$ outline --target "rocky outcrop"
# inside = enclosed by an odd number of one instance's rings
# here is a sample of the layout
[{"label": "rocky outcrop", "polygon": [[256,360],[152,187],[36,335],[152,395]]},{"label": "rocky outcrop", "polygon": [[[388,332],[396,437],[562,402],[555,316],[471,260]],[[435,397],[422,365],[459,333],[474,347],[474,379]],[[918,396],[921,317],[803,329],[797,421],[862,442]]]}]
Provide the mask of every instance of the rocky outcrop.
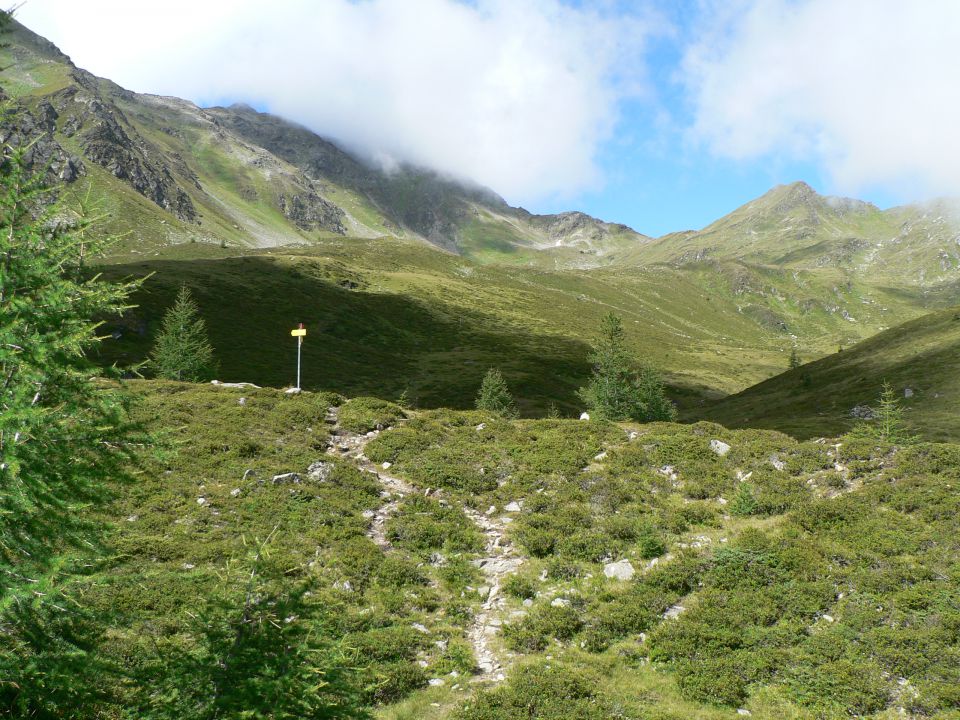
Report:
[{"label": "rocky outcrop", "polygon": [[314,192],[310,192],[287,195],[283,193],[279,194],[277,200],[279,208],[284,215],[300,228],[307,231],[318,230],[324,230],[339,234],[346,234],[346,229],[344,225],[345,214],[342,209],[324,199]]},{"label": "rocky outcrop", "polygon": [[50,96],[49,101],[52,110],[60,117],[59,130],[64,136],[77,138],[88,160],[106,169],[119,179],[126,181],[139,193],[184,221],[193,222],[197,220],[197,212],[190,197],[177,183],[168,167],[165,156],[134,129],[116,106],[101,97],[94,79],[82,71],[75,71],[76,83]]},{"label": "rocky outcrop", "polygon": [[[54,135],[58,115],[55,109],[47,102],[41,102],[33,111],[21,105],[12,107],[10,111],[0,116],[0,144],[16,147],[29,146],[25,153],[24,159],[28,169],[35,171],[45,170],[49,183],[61,182],[70,183],[87,172],[81,159],[70,154],[55,140]],[[6,97],[0,90],[0,101],[6,101]]]}]

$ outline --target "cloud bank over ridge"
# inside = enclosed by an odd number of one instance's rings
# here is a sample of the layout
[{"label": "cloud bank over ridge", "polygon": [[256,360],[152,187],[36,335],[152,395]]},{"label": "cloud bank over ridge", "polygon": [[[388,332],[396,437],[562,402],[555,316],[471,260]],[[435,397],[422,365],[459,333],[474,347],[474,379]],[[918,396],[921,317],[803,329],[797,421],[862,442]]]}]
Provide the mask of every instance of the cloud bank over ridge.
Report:
[{"label": "cloud bank over ridge", "polygon": [[570,196],[603,183],[597,160],[598,149],[613,134],[622,100],[645,92],[642,54],[646,37],[658,27],[651,19],[567,6],[556,0],[478,0],[470,4],[448,0],[289,0],[266,5],[254,1],[136,3],[120,0],[32,0],[17,15],[25,24],[61,45],[79,65],[137,91],[181,96],[203,103],[237,100],[256,104],[389,162],[404,159],[487,185],[518,203],[553,196]]}]

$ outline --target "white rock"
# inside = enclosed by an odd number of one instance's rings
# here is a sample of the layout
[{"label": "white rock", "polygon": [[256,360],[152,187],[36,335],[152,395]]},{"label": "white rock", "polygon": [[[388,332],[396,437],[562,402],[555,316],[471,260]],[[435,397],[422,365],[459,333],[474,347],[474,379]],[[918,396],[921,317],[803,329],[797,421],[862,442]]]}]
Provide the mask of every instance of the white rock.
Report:
[{"label": "white rock", "polygon": [[293,387],[292,387],[285,390],[285,394],[289,394],[291,395],[296,394],[300,394],[301,392],[301,388]]},{"label": "white rock", "polygon": [[204,497],[201,497],[197,498],[197,504],[201,506],[207,505],[208,504],[208,500]]},{"label": "white rock", "polygon": [[531,607],[533,604],[533,600],[530,598],[525,598],[522,603],[524,607]]},{"label": "white rock", "polygon": [[717,502],[722,505],[726,505],[728,503],[727,499],[726,499],[722,497],[718,497]]},{"label": "white rock", "polygon": [[587,412],[583,412],[580,416],[579,420],[588,421],[590,420],[590,416]]},{"label": "white rock", "polygon": [[551,601],[551,607],[567,607],[570,605],[570,601],[566,598],[558,597]]},{"label": "white rock", "polygon": [[710,449],[719,456],[725,456],[730,451],[731,447],[729,444],[717,439],[712,439],[710,442]]},{"label": "white rock", "polygon": [[430,630],[422,624],[418,623],[414,623],[410,625],[413,629],[423,634],[430,634]]},{"label": "white rock", "polygon": [[629,580],[635,575],[635,569],[628,559],[615,562],[604,565],[603,572],[606,577],[621,580]]},{"label": "white rock", "polygon": [[240,495],[241,493],[241,489],[239,488],[234,488],[230,493],[231,497],[236,497]]},{"label": "white rock", "polygon": [[272,481],[273,484],[281,484],[290,483],[299,484],[301,479],[299,474],[294,472],[284,473],[273,476]]},{"label": "white rock", "polygon": [[684,606],[678,605],[673,605],[661,616],[665,619],[675,619],[681,615],[686,609]]},{"label": "white rock", "polygon": [[318,461],[311,464],[307,469],[308,477],[317,482],[326,482],[334,468],[333,464],[329,462]]},{"label": "white rock", "polygon": [[388,470],[392,465],[392,463],[388,461],[384,461],[381,465],[382,470]]},{"label": "white rock", "polygon": [[185,563],[182,565],[183,569],[188,570],[192,569],[196,566],[195,565],[190,563]]},{"label": "white rock", "polygon": [[831,615],[825,614],[822,617],[825,621],[829,623],[833,623],[834,619]]},{"label": "white rock", "polygon": [[136,522],[138,519],[138,515],[134,514],[127,517],[126,520],[128,522]]},{"label": "white rock", "polygon": [[522,507],[521,502],[516,501],[512,501],[505,506],[505,511],[513,513],[522,511]]},{"label": "white rock", "polygon": [[913,397],[914,393],[914,391],[910,388],[905,388],[904,391],[904,396],[905,398],[909,398]]},{"label": "white rock", "polygon": [[600,461],[604,460],[607,456],[607,451],[602,451],[594,457],[595,462],[596,461]]},{"label": "white rock", "polygon": [[747,709],[743,708],[738,708],[737,710],[737,714],[743,716],[749,716],[753,714]]},{"label": "white rock", "polygon": [[244,397],[242,397],[238,399],[238,404],[242,406],[245,406],[246,402],[246,398]]},{"label": "white rock", "polygon": [[477,425],[475,429],[478,431],[483,431],[481,430],[485,429],[486,425],[485,423],[481,423]]},{"label": "white rock", "polygon": [[780,459],[777,455],[771,455],[769,459],[769,463],[777,470],[782,471],[786,469],[786,463]]},{"label": "white rock", "polygon": [[485,515],[489,516],[493,515],[496,511],[497,509],[495,505],[491,505],[486,512]]}]

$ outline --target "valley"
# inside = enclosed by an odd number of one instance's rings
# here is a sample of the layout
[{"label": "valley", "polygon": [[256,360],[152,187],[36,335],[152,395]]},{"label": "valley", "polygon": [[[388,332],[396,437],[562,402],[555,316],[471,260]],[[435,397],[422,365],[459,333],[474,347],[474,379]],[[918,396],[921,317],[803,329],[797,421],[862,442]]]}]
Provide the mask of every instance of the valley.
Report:
[{"label": "valley", "polygon": [[[54,540],[48,516],[0,526],[0,570],[27,589],[10,602],[0,594],[0,715],[92,720],[334,717],[388,720],[676,720],[960,717],[960,495],[960,214],[948,199],[886,209],[859,200],[821,195],[804,182],[777,186],[703,228],[655,236],[577,211],[540,215],[510,205],[491,188],[412,164],[385,165],[360,149],[247,105],[201,107],[183,99],[135,93],[79,68],[51,43],[13,20],[0,51],[6,175],[20,147],[25,165],[56,188],[59,206],[44,196],[30,209],[46,221],[35,228],[11,210],[6,242],[28,225],[27,252],[5,245],[6,266],[41,256],[63,231],[72,241],[57,267],[77,285],[51,306],[71,313],[79,297],[95,308],[65,350],[35,352],[37,364],[68,356],[83,367],[62,389],[89,384],[89,398],[124,398],[101,417],[87,407],[64,425],[86,440],[114,422],[133,439],[92,443],[117,457],[91,491],[61,503],[53,490],[69,485],[71,459],[39,497],[67,527],[95,528],[95,540]],[[678,422],[607,419],[580,392],[597,370],[602,327],[611,314],[620,320],[630,364],[659,370]],[[17,423],[68,408],[44,376],[5,396],[0,521],[27,507],[17,451],[33,458],[34,438]],[[185,287],[216,359],[216,377],[181,383],[161,376],[153,354],[164,319]],[[478,389],[489,369],[501,370],[517,414],[479,410]],[[39,581],[20,572],[15,542],[35,531],[52,567]],[[0,346],[10,367],[57,325],[43,320]],[[122,312],[104,310],[79,289],[134,281]],[[38,310],[0,286],[6,329]],[[295,389],[297,346],[289,331],[303,322],[303,381]],[[90,238],[110,240],[105,253],[85,255]],[[893,398],[886,417],[878,397],[886,382]],[[883,434],[891,418],[906,427],[899,435]],[[34,274],[4,276],[27,286]]]}]

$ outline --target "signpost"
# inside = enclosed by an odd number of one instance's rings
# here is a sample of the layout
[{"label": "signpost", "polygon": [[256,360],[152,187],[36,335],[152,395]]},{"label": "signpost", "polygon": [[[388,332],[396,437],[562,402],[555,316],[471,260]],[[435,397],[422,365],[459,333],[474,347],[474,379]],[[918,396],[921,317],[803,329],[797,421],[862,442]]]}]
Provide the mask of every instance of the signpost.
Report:
[{"label": "signpost", "polygon": [[291,336],[297,337],[297,378],[296,387],[298,391],[301,389],[301,348],[306,331],[304,327],[303,323],[299,323],[298,328],[291,330]]}]

